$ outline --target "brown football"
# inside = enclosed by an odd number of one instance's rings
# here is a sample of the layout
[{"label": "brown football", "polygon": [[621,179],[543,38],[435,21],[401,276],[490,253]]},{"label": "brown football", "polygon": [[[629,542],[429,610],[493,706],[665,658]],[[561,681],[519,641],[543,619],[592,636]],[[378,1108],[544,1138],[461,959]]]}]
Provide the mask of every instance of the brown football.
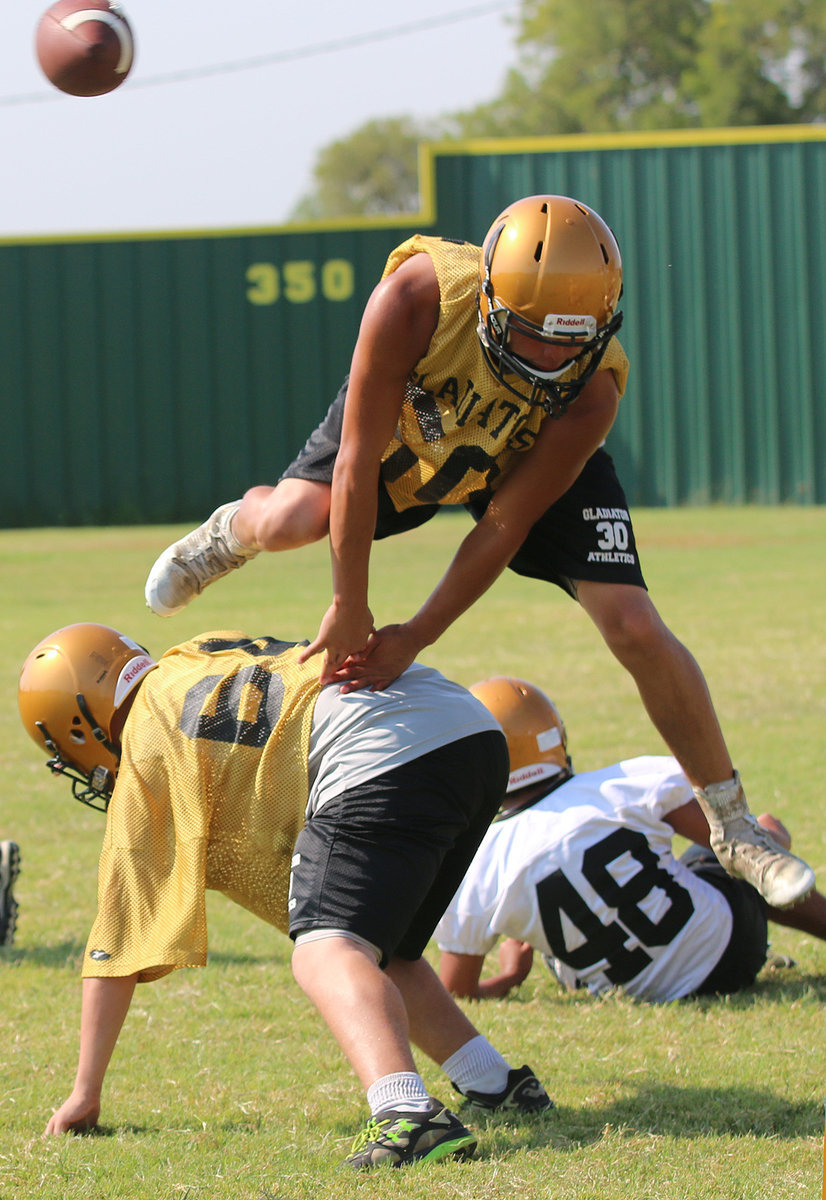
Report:
[{"label": "brown football", "polygon": [[120,5],[108,0],[57,0],[42,16],[36,30],[35,47],[38,60],[44,73],[51,83],[63,92],[77,96],[98,96],[113,91],[126,79],[134,60],[134,40],[129,23]]}]

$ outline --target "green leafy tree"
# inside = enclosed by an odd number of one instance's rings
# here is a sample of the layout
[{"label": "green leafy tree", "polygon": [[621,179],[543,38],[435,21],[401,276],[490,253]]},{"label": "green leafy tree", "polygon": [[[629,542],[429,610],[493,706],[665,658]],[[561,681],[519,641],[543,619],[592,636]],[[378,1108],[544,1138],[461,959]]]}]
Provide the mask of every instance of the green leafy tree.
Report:
[{"label": "green leafy tree", "polygon": [[580,0],[574,6],[562,0],[523,0],[518,21],[518,61],[508,74],[501,97],[458,116],[457,129],[465,136],[509,136],[729,125],[752,125],[814,121],[826,118],[826,0]]},{"label": "green leafy tree", "polygon": [[501,97],[459,117],[459,128],[465,136],[551,135],[565,133],[684,126],[692,121],[680,93],[681,76],[693,62],[707,6],[702,0],[579,0],[575,5],[562,0],[523,0],[518,23],[518,60],[507,76]]},{"label": "green leafy tree", "polygon": [[790,4],[771,0],[716,0],[708,5],[708,13],[700,33],[696,58],[684,75],[683,89],[694,105],[699,123],[705,126],[752,125],[822,121],[826,115],[826,3],[822,0],[795,0]]},{"label": "green leafy tree", "polygon": [[313,172],[313,189],[298,202],[290,216],[293,221],[361,215],[381,215],[416,211],[419,205],[418,184],[418,145],[428,137],[438,136],[439,131],[435,126],[427,127],[406,116],[369,121],[346,138],[329,144],[320,151]]}]

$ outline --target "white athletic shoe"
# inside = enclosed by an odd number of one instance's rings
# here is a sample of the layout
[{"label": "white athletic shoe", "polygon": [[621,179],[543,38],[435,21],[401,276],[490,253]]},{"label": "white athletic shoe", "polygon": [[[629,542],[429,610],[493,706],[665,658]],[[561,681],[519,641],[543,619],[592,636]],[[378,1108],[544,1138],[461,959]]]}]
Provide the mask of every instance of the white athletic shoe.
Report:
[{"label": "white athletic shoe", "polygon": [[694,787],[694,793],[708,821],[711,847],[719,861],[728,873],[751,884],[771,906],[780,909],[792,906],[805,898],[815,885],[815,873],[805,862],[780,845],[750,813],[739,775],[736,770],[732,779],[710,785],[703,789]]},{"label": "white athletic shoe", "polygon": [[258,554],[258,549],[242,546],[231,532],[230,524],[241,503],[237,499],[220,507],[200,526],[164,551],[156,561],[147,579],[145,590],[146,604],[157,615],[167,617],[174,615],[185,607],[211,583],[236,569]]},{"label": "white athletic shoe", "polygon": [[803,900],[815,886],[815,873],[809,865],[778,844],[752,815],[736,817],[724,825],[711,824],[711,848],[728,873],[749,883],[759,892],[770,906],[780,909],[789,907]]}]

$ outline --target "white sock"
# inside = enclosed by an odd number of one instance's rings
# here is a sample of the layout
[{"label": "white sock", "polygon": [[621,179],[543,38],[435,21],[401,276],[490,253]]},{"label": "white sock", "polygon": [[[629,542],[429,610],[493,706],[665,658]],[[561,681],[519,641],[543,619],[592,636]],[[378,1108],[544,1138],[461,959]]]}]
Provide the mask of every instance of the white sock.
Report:
[{"label": "white sock", "polygon": [[507,1083],[510,1065],[483,1035],[477,1035],[466,1043],[447,1060],[442,1065],[442,1069],[451,1081],[463,1092],[472,1091],[495,1094],[503,1090]]},{"label": "white sock", "polygon": [[238,506],[234,510],[227,514],[223,524],[225,540],[231,553],[235,554],[249,552],[257,548],[243,543],[236,535],[233,528],[233,522],[238,510]]},{"label": "white sock", "polygon": [[374,1082],[367,1090],[367,1101],[373,1117],[377,1116],[386,1111],[393,1110],[424,1112],[432,1108],[433,1102],[427,1092],[420,1076],[414,1072],[398,1072],[385,1075]]}]

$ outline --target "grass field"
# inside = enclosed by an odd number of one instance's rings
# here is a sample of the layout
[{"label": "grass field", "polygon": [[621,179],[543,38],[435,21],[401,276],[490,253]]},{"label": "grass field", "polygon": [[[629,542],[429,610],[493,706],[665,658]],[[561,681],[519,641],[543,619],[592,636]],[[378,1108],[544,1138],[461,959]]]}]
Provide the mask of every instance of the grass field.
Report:
[{"label": "grass field", "polygon": [[[107,1078],[100,1136],[41,1140],[48,1114],[70,1091],[76,1061],[80,958],[95,909],[95,869],[105,818],[73,802],[67,785],[52,779],[18,721],[15,688],[21,662],[35,641],[65,623],[93,619],[120,627],[157,652],[199,631],[225,627],[295,639],[313,635],[329,594],[327,552],[323,546],[262,558],[211,590],[176,619],[163,622],[144,609],[142,591],[147,569],[176,528],[0,531],[0,760],[3,770],[0,834],[21,844],[20,919],[15,947],[0,951],[0,1199],[107,1197],[158,1200],[336,1200],[348,1196],[434,1200],[552,1197],[556,1200],[785,1200],[820,1195],[826,1086],[826,944],[777,928],[772,945],[798,962],[792,970],[764,972],[754,989],[726,1001],[688,1001],[652,1008],[618,995],[599,1001],[562,994],[539,965],[513,998],[467,1007],[474,1021],[516,1065],[531,1062],[558,1103],[549,1119],[476,1119],[480,1154],[468,1164],[446,1163],[354,1178],[337,1166],[366,1112],[360,1089],[332,1040],[290,978],[288,941],[218,895],[209,895],[210,965],[140,987]],[[822,797],[826,715],[826,509],[640,510],[634,518],[649,586],[664,617],[702,663],[754,812],[770,809],[787,820],[799,849],[826,882],[826,824]],[[577,606],[551,588],[508,574],[422,658],[467,685],[493,672],[520,675],[546,687],[562,709],[576,768],[584,771],[625,756],[662,750],[632,686]],[[378,624],[404,618],[436,581],[466,527],[465,517],[453,513],[374,550],[373,605]],[[432,1063],[421,1063],[430,1090],[449,1103],[452,1090]]]}]

